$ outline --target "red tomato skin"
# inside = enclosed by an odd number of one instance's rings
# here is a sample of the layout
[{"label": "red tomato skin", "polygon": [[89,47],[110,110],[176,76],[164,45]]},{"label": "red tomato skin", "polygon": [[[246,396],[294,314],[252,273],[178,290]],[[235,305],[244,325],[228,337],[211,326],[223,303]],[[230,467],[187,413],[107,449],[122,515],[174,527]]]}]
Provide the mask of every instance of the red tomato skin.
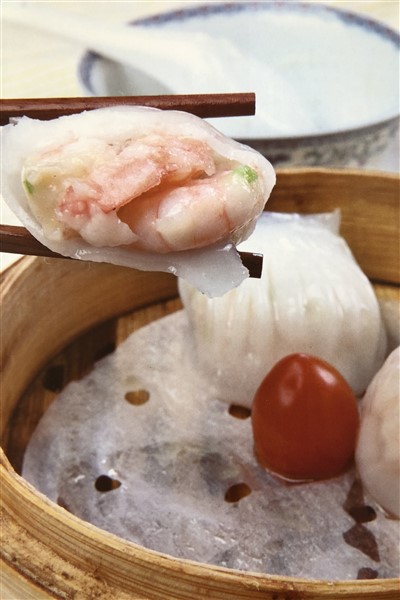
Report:
[{"label": "red tomato skin", "polygon": [[353,458],[359,424],[359,413],[357,400],[349,385],[336,369],[321,359],[302,353],[297,353],[285,357],[276,364],[267,375],[256,392],[252,408],[252,423],[255,453],[258,460],[266,469],[286,479],[305,481],[331,478],[340,474],[348,468]]}]

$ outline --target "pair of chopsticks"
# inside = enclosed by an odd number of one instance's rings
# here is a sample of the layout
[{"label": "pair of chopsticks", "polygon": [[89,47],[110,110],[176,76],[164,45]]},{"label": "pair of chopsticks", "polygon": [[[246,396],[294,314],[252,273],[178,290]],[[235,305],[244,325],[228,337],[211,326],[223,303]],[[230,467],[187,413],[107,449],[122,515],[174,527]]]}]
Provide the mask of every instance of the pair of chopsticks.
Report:
[{"label": "pair of chopsticks", "polygon": [[[191,113],[202,118],[244,116],[255,114],[255,94],[250,93],[234,94],[169,95],[159,96],[111,97],[77,98],[31,99],[5,99],[0,101],[0,125],[6,125],[11,119],[25,116],[42,120],[48,120],[62,116],[105,107],[129,105],[136,105],[147,106],[164,110],[179,110]],[[7,225],[0,225],[0,252],[37,256],[65,258],[44,246],[23,227]],[[262,269],[262,255],[245,252],[239,252],[243,263],[248,268],[250,277],[260,278]]]}]

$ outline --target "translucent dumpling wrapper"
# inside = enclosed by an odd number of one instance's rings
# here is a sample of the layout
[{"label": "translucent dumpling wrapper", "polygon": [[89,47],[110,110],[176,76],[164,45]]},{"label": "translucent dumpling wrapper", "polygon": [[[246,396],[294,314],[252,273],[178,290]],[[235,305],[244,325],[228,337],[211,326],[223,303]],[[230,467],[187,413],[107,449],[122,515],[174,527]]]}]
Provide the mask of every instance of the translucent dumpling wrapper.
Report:
[{"label": "translucent dumpling wrapper", "polygon": [[309,216],[265,212],[259,219],[255,230],[248,240],[239,246],[243,250],[262,253],[264,257],[261,280],[249,279],[221,298],[210,299],[199,293],[189,283],[179,281],[180,294],[191,325],[193,351],[196,355],[199,367],[207,373],[218,397],[232,403],[250,407],[255,393],[267,373],[278,360],[291,353],[302,352],[320,357],[328,362],[342,374],[357,395],[362,393],[384,361],[387,342],[379,305],[372,286],[356,262],[346,242],[338,233],[340,213]]},{"label": "translucent dumpling wrapper", "polygon": [[362,401],[361,422],[358,441],[356,449],[356,464],[364,487],[377,502],[391,515],[400,519],[400,352],[399,346],[389,356],[370,384]]},{"label": "translucent dumpling wrapper", "polygon": [[275,173],[270,163],[256,151],[224,136],[205,121],[187,113],[142,107],[116,107],[90,111],[49,121],[33,120],[25,117],[2,128],[3,159],[2,163],[3,197],[28,230],[42,243],[55,252],[78,259],[105,262],[151,271],[169,271],[188,280],[199,289],[212,297],[236,286],[249,275],[234,247],[251,233],[275,183]]}]

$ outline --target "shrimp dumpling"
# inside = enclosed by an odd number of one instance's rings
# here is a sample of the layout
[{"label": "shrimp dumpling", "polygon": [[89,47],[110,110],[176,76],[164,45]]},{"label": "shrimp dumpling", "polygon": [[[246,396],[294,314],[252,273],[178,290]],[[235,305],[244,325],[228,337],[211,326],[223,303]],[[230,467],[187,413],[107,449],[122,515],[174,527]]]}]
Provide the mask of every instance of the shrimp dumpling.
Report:
[{"label": "shrimp dumpling", "polygon": [[384,362],[387,345],[386,333],[378,302],[372,286],[356,262],[347,244],[339,232],[339,214],[335,212],[316,215],[282,214],[265,211],[258,220],[254,233],[239,248],[263,254],[263,271],[260,279],[249,279],[220,298],[207,298],[184,280],[179,282],[180,295],[188,317],[192,340],[191,345],[200,369],[205,372],[219,399],[250,408],[256,391],[266,375],[278,361],[289,354],[302,353],[313,355],[331,364],[346,380],[357,396],[363,393],[374,375]]},{"label": "shrimp dumpling", "polygon": [[[144,107],[117,107],[96,110],[48,121],[41,121],[24,118],[3,128],[4,159],[3,164],[4,198],[30,232],[53,251],[76,258],[109,262],[141,269],[169,271],[188,279],[208,295],[217,295],[239,284],[247,275],[234,246],[251,233],[275,182],[275,174],[269,162],[257,152],[224,136],[206,122],[192,115],[176,111],[165,111]],[[215,291],[215,261],[219,262],[220,284]]]},{"label": "shrimp dumpling", "polygon": [[400,519],[400,369],[400,347],[397,347],[389,356],[370,384],[362,401],[361,422],[356,451],[356,463],[358,471],[364,486],[374,499],[391,515]]}]

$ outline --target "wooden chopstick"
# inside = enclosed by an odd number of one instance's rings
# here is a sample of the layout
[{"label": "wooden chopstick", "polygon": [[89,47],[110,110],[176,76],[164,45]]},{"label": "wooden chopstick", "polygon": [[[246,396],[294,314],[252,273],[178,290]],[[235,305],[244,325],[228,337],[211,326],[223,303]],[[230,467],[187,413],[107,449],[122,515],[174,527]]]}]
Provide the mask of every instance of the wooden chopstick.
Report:
[{"label": "wooden chopstick", "polygon": [[10,118],[26,116],[37,119],[48,120],[64,115],[68,115],[104,107],[128,105],[142,105],[167,110],[179,110],[191,113],[202,118],[243,116],[255,114],[255,93],[239,93],[235,94],[222,94],[135,96],[64,98],[4,99],[0,100],[0,125],[8,124]]},{"label": "wooden chopstick", "polygon": [[[55,258],[68,258],[50,250],[40,242],[22,226],[0,225],[0,252]],[[255,253],[243,252],[239,252],[243,265],[248,268],[250,277],[255,278],[260,278],[262,269],[263,255]]]}]

